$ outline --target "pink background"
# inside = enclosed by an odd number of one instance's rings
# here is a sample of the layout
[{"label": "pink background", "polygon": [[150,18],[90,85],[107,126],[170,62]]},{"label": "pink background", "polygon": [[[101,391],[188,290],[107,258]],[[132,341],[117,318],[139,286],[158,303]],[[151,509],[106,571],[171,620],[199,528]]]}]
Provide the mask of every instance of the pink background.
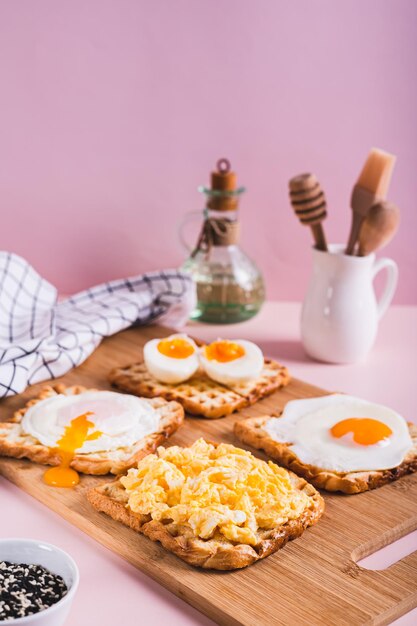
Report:
[{"label": "pink background", "polygon": [[313,170],[327,193],[330,214],[326,226],[329,240],[345,241],[349,230],[349,193],[370,147],[377,145],[399,155],[390,196],[402,209],[402,228],[386,252],[399,262],[401,277],[396,302],[417,303],[416,259],[417,193],[417,84],[415,78],[417,47],[417,2],[413,0],[287,0],[2,0],[0,4],[0,247],[20,253],[63,292],[71,292],[100,281],[164,266],[176,266],[183,260],[176,233],[178,220],[187,212],[203,207],[195,187],[208,181],[208,173],[219,156],[228,156],[248,191],[242,206],[243,244],[265,273],[270,299],[302,299],[310,268],[309,232],[296,221],[287,201],[287,178],[302,171]]}]

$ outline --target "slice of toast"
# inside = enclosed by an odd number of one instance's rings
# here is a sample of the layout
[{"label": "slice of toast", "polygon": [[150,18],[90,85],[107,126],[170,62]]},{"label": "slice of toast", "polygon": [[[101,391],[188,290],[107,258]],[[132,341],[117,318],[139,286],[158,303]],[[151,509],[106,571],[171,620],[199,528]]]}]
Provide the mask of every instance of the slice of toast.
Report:
[{"label": "slice of toast", "polygon": [[272,416],[262,416],[260,417],[250,418],[234,424],[234,433],[239,440],[257,449],[262,450],[276,462],[303,477],[317,488],[329,491],[338,491],[348,494],[355,494],[380,487],[388,483],[396,480],[407,474],[417,472],[417,425],[408,422],[410,435],[413,442],[413,446],[399,466],[388,470],[357,471],[344,473],[328,470],[315,466],[304,464],[293,451],[290,444],[278,442],[271,438],[268,433],[263,427]]},{"label": "slice of toast", "polygon": [[[75,455],[70,467],[81,473],[98,475],[110,473],[119,474],[136,465],[140,459],[155,451],[157,447],[179,428],[184,419],[184,411],[180,404],[173,402],[169,402],[161,398],[147,400],[160,415],[159,430],[144,437],[133,445],[114,450]],[[34,462],[46,465],[60,465],[60,453],[55,449],[45,446],[31,436],[23,432],[21,425],[22,418],[29,407],[45,399],[59,394],[74,395],[93,390],[80,386],[66,387],[60,384],[43,388],[37,397],[31,400],[21,409],[15,413],[10,421],[0,423],[0,456],[29,459]]]},{"label": "slice of toast", "polygon": [[309,504],[298,518],[289,521],[271,530],[258,530],[258,543],[254,546],[232,542],[223,537],[203,540],[193,534],[190,530],[173,522],[165,523],[152,520],[150,515],[142,515],[132,512],[128,506],[128,494],[119,480],[92,489],[87,492],[87,498],[95,509],[108,515],[115,520],[145,535],[154,541],[159,541],[163,547],[191,565],[205,569],[222,570],[231,570],[243,568],[279,550],[289,541],[301,536],[306,528],[315,524],[324,512],[324,500],[313,486],[289,471],[291,482],[295,488],[306,493]]},{"label": "slice of toast", "polygon": [[212,380],[203,373],[198,373],[186,382],[175,385],[171,384],[161,383],[149,373],[144,362],[116,368],[110,372],[109,379],[112,384],[125,391],[144,397],[161,397],[179,402],[188,413],[207,418],[221,418],[250,405],[289,383],[290,378],[287,368],[274,361],[265,359],[264,367],[259,377],[246,383],[229,386],[222,385]]}]

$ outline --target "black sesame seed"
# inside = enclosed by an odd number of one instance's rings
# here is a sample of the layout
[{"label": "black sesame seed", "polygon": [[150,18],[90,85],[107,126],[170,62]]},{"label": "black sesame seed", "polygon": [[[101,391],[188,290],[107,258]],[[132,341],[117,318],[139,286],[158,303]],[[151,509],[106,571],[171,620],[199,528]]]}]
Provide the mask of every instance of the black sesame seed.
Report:
[{"label": "black sesame seed", "polygon": [[5,561],[0,561],[0,621],[7,621],[39,612],[56,603],[67,593],[68,589],[62,577],[53,574],[43,567],[38,565],[16,564]]}]

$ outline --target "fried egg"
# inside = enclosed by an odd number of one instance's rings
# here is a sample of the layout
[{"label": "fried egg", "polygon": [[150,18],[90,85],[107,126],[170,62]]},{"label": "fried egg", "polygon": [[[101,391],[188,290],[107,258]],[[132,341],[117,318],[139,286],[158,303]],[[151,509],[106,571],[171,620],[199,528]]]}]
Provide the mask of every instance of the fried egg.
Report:
[{"label": "fried egg", "polygon": [[189,528],[195,536],[205,539],[217,537],[255,546],[259,539],[258,529],[271,529],[299,516],[308,505],[309,499],[305,492],[294,488],[287,471],[271,462],[267,463],[255,457],[249,452],[225,443],[216,446],[200,439],[186,449],[176,446],[158,448],[157,453],[148,455],[138,463],[138,467],[129,470],[127,476],[120,478],[129,498],[128,505],[132,511],[145,515],[151,515],[152,519],[159,521],[169,520]]},{"label": "fried egg", "polygon": [[412,442],[405,419],[389,408],[354,397],[341,394],[335,394],[323,397],[290,401],[286,405],[281,417],[268,419],[264,427],[269,436],[276,441],[287,444],[302,462],[307,465],[313,465],[326,470],[342,472],[381,470],[393,468],[401,464],[405,456],[412,446]]},{"label": "fried egg", "polygon": [[199,359],[197,346],[191,338],[184,334],[174,334],[163,339],[154,339],[146,343],[144,347],[144,358],[145,364],[148,370],[159,382],[175,384],[185,381],[195,374],[199,366]]},{"label": "fried egg", "polygon": [[40,401],[28,408],[21,422],[22,430],[43,445],[54,448],[63,437],[65,432],[77,418],[88,415],[90,435],[86,438],[81,447],[74,449],[78,453],[89,453],[113,450],[134,444],[145,436],[158,430],[160,418],[159,412],[152,407],[146,400],[135,396],[109,391],[88,391],[77,395],[68,395],[60,394]]},{"label": "fried egg", "polygon": [[227,385],[246,382],[259,376],[265,363],[261,349],[255,344],[249,341],[243,340],[229,340],[219,339],[201,348],[200,354],[202,366],[209,377],[215,381]]}]

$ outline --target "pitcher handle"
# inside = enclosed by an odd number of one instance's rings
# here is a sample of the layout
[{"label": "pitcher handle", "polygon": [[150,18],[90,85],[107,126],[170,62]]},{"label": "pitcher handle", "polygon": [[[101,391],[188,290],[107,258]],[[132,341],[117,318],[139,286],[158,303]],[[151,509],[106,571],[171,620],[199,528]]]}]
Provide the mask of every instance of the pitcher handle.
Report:
[{"label": "pitcher handle", "polygon": [[384,257],[376,261],[373,267],[373,274],[372,279],[374,279],[379,272],[384,269],[387,269],[387,281],[382,295],[377,304],[378,308],[378,318],[381,319],[387,310],[390,304],[395,292],[398,280],[398,266],[392,259]]},{"label": "pitcher handle", "polygon": [[184,235],[184,228],[189,222],[194,221],[197,217],[201,217],[201,210],[199,211],[192,211],[187,213],[180,222],[178,226],[178,235],[179,241],[182,246],[187,253],[191,253],[193,249],[193,246],[190,246]]}]

